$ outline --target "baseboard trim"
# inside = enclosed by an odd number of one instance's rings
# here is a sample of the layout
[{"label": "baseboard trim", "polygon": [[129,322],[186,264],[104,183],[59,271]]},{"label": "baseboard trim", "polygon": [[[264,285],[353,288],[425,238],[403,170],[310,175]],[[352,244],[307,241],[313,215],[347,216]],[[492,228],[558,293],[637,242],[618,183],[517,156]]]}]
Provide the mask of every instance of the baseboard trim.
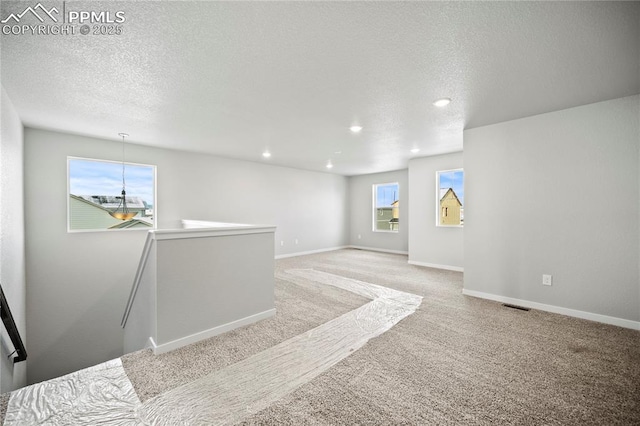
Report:
[{"label": "baseboard trim", "polygon": [[409,260],[407,264],[426,267],[446,270],[460,272],[464,272],[464,268],[462,267],[453,266],[436,264]]},{"label": "baseboard trim", "polygon": [[346,246],[341,246],[322,249],[300,252],[278,255],[274,256],[276,260],[281,259],[300,256],[322,253],[331,251],[335,251],[345,249],[354,249],[370,251],[388,253],[395,254],[408,255],[408,251],[403,251],[393,250],[361,246],[350,245]]},{"label": "baseboard trim", "polygon": [[350,245],[345,248],[347,248],[370,251],[378,252],[387,253],[393,254],[408,255],[408,251],[403,251],[386,249],[370,247],[360,246],[354,245]]},{"label": "baseboard trim", "polygon": [[185,337],[161,344],[157,345],[152,337],[149,338],[149,344],[155,355],[162,354],[205,339],[216,336],[243,326],[248,325],[273,316],[276,314],[276,309],[274,308],[250,316],[199,332]]},{"label": "baseboard trim", "polygon": [[513,304],[529,308],[578,318],[618,326],[635,330],[640,330],[640,322],[588,312],[550,305],[519,299],[471,290],[463,289],[462,293],[465,295],[494,301],[504,303]]},{"label": "baseboard trim", "polygon": [[288,254],[276,255],[275,258],[276,260],[281,259],[300,256],[307,255],[315,254],[332,251],[340,250],[342,249],[349,248],[349,246],[338,246],[340,247],[335,247],[308,251],[292,253]]}]

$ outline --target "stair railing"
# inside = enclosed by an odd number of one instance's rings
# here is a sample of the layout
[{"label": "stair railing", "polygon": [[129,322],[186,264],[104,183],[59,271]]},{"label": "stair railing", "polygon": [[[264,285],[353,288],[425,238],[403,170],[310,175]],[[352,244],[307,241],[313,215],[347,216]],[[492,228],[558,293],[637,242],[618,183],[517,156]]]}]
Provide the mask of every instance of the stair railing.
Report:
[{"label": "stair railing", "polygon": [[139,263],[130,293],[129,297],[121,323],[121,327],[125,328],[127,321],[133,305],[142,276],[153,242],[153,236],[150,231],[147,235]]},{"label": "stair railing", "polygon": [[27,358],[27,353],[10,309],[6,298],[1,286],[0,284],[0,316],[8,333],[15,350],[10,356],[15,353],[16,355],[13,359],[14,363],[25,361]]}]

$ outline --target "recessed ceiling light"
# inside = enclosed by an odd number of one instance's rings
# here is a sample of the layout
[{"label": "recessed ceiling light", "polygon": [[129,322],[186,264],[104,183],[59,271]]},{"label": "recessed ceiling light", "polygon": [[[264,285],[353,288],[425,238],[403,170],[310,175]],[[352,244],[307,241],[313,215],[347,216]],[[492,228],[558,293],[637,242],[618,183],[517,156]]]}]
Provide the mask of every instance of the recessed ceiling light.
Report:
[{"label": "recessed ceiling light", "polygon": [[342,154],[342,151],[334,151],[334,154],[338,155]]},{"label": "recessed ceiling light", "polygon": [[271,157],[271,153],[268,151],[264,151],[266,152],[263,152],[262,156],[265,158],[269,158]]},{"label": "recessed ceiling light", "polygon": [[449,98],[441,98],[443,99],[439,99],[433,102],[433,106],[434,105],[438,107],[443,107],[447,105],[451,102],[451,99]]},{"label": "recessed ceiling light", "polygon": [[409,151],[412,153],[417,153],[421,150],[418,148],[414,148]]},{"label": "recessed ceiling light", "polygon": [[332,161],[328,161],[326,167],[326,168],[330,169],[333,168],[333,164],[330,162]]},{"label": "recessed ceiling light", "polygon": [[354,133],[360,133],[363,128],[363,127],[358,125],[354,125],[350,127],[350,131]]}]

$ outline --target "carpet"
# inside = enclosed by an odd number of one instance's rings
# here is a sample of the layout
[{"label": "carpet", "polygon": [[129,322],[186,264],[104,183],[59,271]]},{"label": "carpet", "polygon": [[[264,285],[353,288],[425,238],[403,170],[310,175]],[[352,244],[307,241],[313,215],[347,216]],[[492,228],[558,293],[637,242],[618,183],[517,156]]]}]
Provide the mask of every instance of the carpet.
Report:
[{"label": "carpet", "polygon": [[506,308],[498,303],[462,295],[462,273],[408,265],[406,256],[355,250],[340,250],[320,254],[283,259],[276,262],[276,316],[172,352],[155,356],[148,350],[122,356],[122,364],[140,400],[144,401],[238,363],[368,303],[369,299],[338,288],[319,285],[314,277],[302,277],[292,271],[304,269],[378,285],[424,297],[417,310],[330,368],[239,423],[245,425],[340,425],[344,424],[381,425],[492,425],[496,424],[595,425],[640,425],[640,332],[613,326],[534,310],[526,311]]},{"label": "carpet", "polygon": [[371,299],[368,303],[310,330],[260,352],[230,366],[216,371],[202,378],[163,393],[138,406],[137,413],[142,424],[168,425],[234,424],[266,408],[359,350],[371,339],[389,330],[400,321],[413,313],[421,303],[422,297],[376,285],[310,269],[286,271],[300,279],[307,280],[321,287],[337,287]]},{"label": "carpet", "polygon": [[460,425],[528,424],[565,425],[629,425],[640,424],[640,332],[535,310],[523,311],[506,308],[498,303],[461,295],[463,274],[408,265],[406,257],[354,250],[288,259],[279,263],[280,268],[308,267],[421,295],[425,298],[417,311],[324,374],[247,420],[242,424],[330,424],[414,425],[419,424]]}]

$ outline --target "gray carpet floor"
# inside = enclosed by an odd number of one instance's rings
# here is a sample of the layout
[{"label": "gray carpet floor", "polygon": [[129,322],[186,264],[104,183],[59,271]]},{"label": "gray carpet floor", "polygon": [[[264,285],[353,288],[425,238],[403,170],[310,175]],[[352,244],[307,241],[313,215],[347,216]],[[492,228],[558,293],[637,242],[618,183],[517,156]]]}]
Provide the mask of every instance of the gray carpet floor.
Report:
[{"label": "gray carpet floor", "polygon": [[276,274],[275,296],[276,316],[164,354],[154,355],[151,350],[145,350],[122,356],[123,365],[139,397],[143,402],[165,391],[200,378],[214,371],[228,366],[327,322],[370,301],[351,292],[328,286],[306,285],[302,282],[295,284],[286,281],[286,272],[278,270]]},{"label": "gray carpet floor", "polygon": [[278,268],[309,267],[422,295],[424,299],[419,310],[333,368],[269,408],[247,419],[246,424],[551,424],[640,425],[640,332],[533,310],[527,312],[506,308],[497,303],[461,295],[463,274],[407,265],[406,257],[361,251],[349,250],[281,261]]},{"label": "gray carpet floor", "polygon": [[245,419],[244,424],[336,425],[345,424],[395,425],[400,424],[526,424],[627,425],[640,424],[640,332],[533,310],[526,312],[506,308],[497,303],[462,295],[462,273],[408,265],[406,256],[351,250],[340,251],[279,260],[276,264],[276,317],[174,352],[156,357],[145,351],[123,357],[124,366],[142,400],[232,363],[311,328],[367,302],[364,298],[334,288],[302,282],[287,275],[289,269],[310,268],[421,295],[425,297],[418,311],[335,366],[270,407]]},{"label": "gray carpet floor", "polygon": [[368,300],[349,292],[295,278],[286,270],[309,268],[421,295],[425,298],[417,311],[325,372],[269,407],[244,419],[244,425],[336,425],[351,424],[374,425],[487,425],[491,424],[572,425],[640,425],[640,332],[533,310],[527,312],[506,308],[497,303],[462,295],[462,273],[408,265],[406,256],[351,250],[339,251],[279,260],[276,264],[276,316],[266,320],[166,354],[154,356],[148,350],[122,356],[123,366],[142,401],[241,360],[365,304]]}]

